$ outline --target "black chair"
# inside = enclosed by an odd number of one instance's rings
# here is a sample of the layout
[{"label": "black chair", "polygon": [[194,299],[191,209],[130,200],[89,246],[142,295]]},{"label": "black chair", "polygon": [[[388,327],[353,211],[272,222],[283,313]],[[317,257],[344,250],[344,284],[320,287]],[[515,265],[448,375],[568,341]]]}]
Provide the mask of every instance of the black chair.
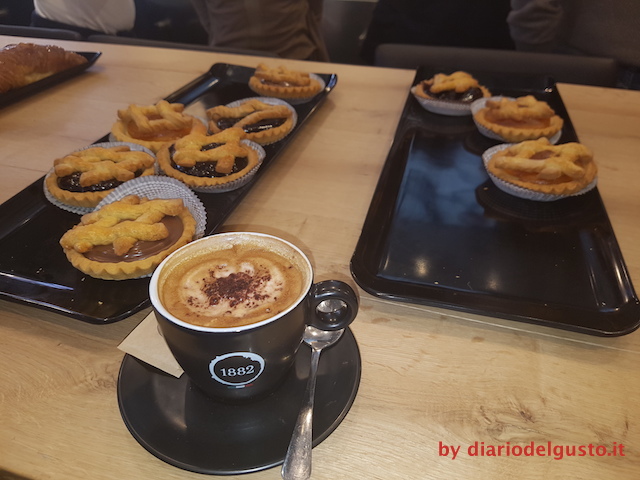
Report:
[{"label": "black chair", "polygon": [[524,52],[509,50],[498,50],[467,48],[398,44],[382,44],[377,47],[375,55],[375,65],[387,67],[414,69],[424,65],[444,70],[474,70],[486,72],[548,75],[558,82],[609,87],[615,87],[619,65],[615,59],[572,55]]},{"label": "black chair", "polygon": [[213,47],[205,45],[164,41],[122,36],[104,35],[92,35],[87,38],[88,42],[119,44],[164,48],[206,51],[222,53],[250,55],[268,57],[279,57],[275,53],[261,51],[240,49],[227,47]]},{"label": "black chair", "polygon": [[0,25],[0,35],[20,36],[24,37],[57,39],[82,41],[84,39],[80,33],[70,30],[47,28],[27,26],[11,25]]}]

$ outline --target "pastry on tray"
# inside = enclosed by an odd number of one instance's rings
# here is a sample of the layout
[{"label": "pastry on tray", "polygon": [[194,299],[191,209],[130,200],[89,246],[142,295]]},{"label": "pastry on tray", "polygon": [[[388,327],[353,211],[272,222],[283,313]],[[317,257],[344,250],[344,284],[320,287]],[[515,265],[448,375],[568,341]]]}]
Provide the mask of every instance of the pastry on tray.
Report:
[{"label": "pastry on tray", "polygon": [[425,99],[446,101],[467,104],[469,104],[478,99],[491,96],[491,94],[487,88],[483,86],[471,75],[466,72],[461,71],[457,71],[449,75],[441,73],[436,74],[431,78],[423,81],[416,85],[415,90],[415,95]]},{"label": "pastry on tray", "polygon": [[108,280],[121,280],[142,277],[152,273],[158,264],[172,252],[188,243],[193,239],[196,227],[196,221],[181,199],[151,199],[131,195],[82,216],[79,224],[66,232],[60,239],[60,243],[68,259],[75,268],[93,277]]},{"label": "pastry on tray", "polygon": [[480,128],[485,128],[507,142],[517,142],[545,137],[550,138],[562,130],[563,120],[546,102],[537,100],[532,94],[514,99],[503,97],[494,100],[488,99],[483,107],[474,113],[474,119]]},{"label": "pastry on tray", "polygon": [[592,153],[589,148],[577,142],[555,145],[551,144],[547,138],[541,138],[536,140],[528,140],[499,149],[491,156],[486,164],[488,172],[504,182],[529,190],[554,195],[572,195],[586,188],[596,179],[597,169]]},{"label": "pastry on tray", "polygon": [[155,153],[163,146],[172,143],[178,139],[192,133],[207,134],[207,127],[203,122],[195,117],[184,113],[184,105],[179,103],[170,103],[162,99],[157,104],[148,106],[132,105],[125,109],[118,110],[118,121],[113,124],[111,132],[113,139],[119,141],[136,143],[144,146]]},{"label": "pastry on tray", "polygon": [[45,187],[54,199],[64,204],[76,207],[94,207],[114,189],[126,181],[142,176],[154,174],[155,159],[150,153],[134,150],[124,144],[113,146],[97,146],[77,151],[55,160],[53,170],[45,177]]},{"label": "pastry on tray", "polygon": [[246,134],[240,127],[232,127],[211,135],[191,134],[160,150],[157,156],[159,166],[164,173],[183,182],[190,187],[207,191],[220,191],[225,187],[229,188],[241,186],[243,181],[248,180],[248,176],[253,174],[262,161],[264,153],[259,145],[245,140]]},{"label": "pastry on tray", "polygon": [[226,106],[222,105],[211,108],[206,111],[210,132],[217,133],[231,127],[239,127],[245,131],[247,139],[254,141],[262,145],[273,143],[283,138],[293,129],[295,121],[294,116],[295,111],[289,106],[282,104],[272,104],[266,103],[257,98],[250,98],[236,106]]},{"label": "pastry on tray", "polygon": [[306,72],[295,71],[282,66],[271,68],[261,62],[258,66],[249,81],[249,87],[254,91],[264,96],[288,99],[305,99],[313,97],[321,91],[324,87],[321,81],[315,76]]},{"label": "pastry on tray", "polygon": [[84,57],[74,52],[67,51],[60,47],[51,45],[46,46],[29,43],[8,44],[0,50],[0,93],[5,93],[16,88],[22,87],[73,67],[85,64],[89,61]]}]

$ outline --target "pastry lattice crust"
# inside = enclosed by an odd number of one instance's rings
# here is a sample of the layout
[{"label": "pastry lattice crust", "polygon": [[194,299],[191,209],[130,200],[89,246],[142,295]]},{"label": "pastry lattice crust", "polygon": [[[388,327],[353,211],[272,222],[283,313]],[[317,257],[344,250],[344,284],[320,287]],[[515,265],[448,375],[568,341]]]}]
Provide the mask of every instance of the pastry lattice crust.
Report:
[{"label": "pastry lattice crust", "polygon": [[113,124],[111,132],[114,138],[119,141],[140,144],[151,150],[155,153],[164,146],[172,143],[182,137],[192,133],[207,134],[207,127],[197,118],[184,113],[184,104],[172,103],[162,100],[156,104],[148,106],[131,105],[126,109],[118,110],[118,121]]},{"label": "pastry lattice crust", "polygon": [[62,71],[88,62],[86,58],[74,52],[67,51],[60,47],[51,45],[45,46],[28,43],[6,45],[0,51],[0,93],[5,93],[13,89],[25,86]]},{"label": "pastry lattice crust", "polygon": [[454,91],[457,93],[462,93],[471,89],[476,88],[480,89],[484,97],[491,97],[490,91],[479,83],[475,78],[466,72],[458,71],[449,75],[441,73],[436,74],[431,78],[416,85],[415,92],[418,96],[428,99],[442,100],[429,94],[430,92],[437,93],[448,91]]},{"label": "pastry lattice crust", "polygon": [[115,146],[113,147],[94,147],[78,151],[61,158],[55,160],[53,170],[47,175],[45,182],[47,189],[56,199],[65,204],[80,207],[96,207],[113,189],[95,191],[75,192],[64,189],[59,186],[59,179],[80,172],[80,187],[89,187],[103,181],[114,180],[118,182],[125,182],[136,177],[136,172],[141,172],[138,176],[154,175],[155,158],[146,152],[132,150],[127,146]]},{"label": "pastry lattice crust", "polygon": [[308,73],[291,70],[283,66],[271,68],[261,63],[256,69],[253,76],[249,79],[249,86],[255,91],[265,96],[269,97],[297,99],[312,97],[321,91],[322,85],[315,79],[310,77]]},{"label": "pastry lattice crust", "polygon": [[262,145],[273,143],[285,137],[292,129],[294,125],[293,114],[292,110],[285,105],[273,105],[265,103],[257,99],[250,99],[236,107],[217,106],[207,110],[206,114],[209,120],[209,129],[214,133],[218,133],[222,131],[218,124],[219,119],[232,119],[236,120],[233,126],[243,128],[263,120],[279,119],[283,119],[284,123],[276,127],[246,133],[246,138]]},{"label": "pastry lattice crust", "polygon": [[475,114],[474,118],[478,124],[495,133],[508,142],[518,142],[546,137],[550,138],[561,130],[564,122],[545,101],[536,100],[534,96],[530,95],[514,99],[502,98],[496,101],[487,100],[486,105]]},{"label": "pastry lattice crust", "polygon": [[[59,241],[67,257],[74,267],[92,277],[109,280],[121,280],[140,277],[150,274],[164,258],[174,251],[192,241],[196,230],[196,221],[181,199],[147,199],[131,195],[82,217],[80,223],[64,234]],[[94,246],[112,244],[116,255],[123,255],[138,241],[158,241],[167,237],[168,233],[161,221],[165,216],[178,217],[181,221],[183,229],[178,239],[164,250],[148,257],[132,261],[102,262],[90,259],[84,254]]]},{"label": "pastry lattice crust", "polygon": [[594,161],[592,152],[585,146],[576,142],[557,145],[552,145],[547,138],[535,139],[512,145],[495,153],[488,161],[487,168],[489,172],[504,181],[534,191],[557,195],[570,195],[578,192],[593,182],[597,173],[597,167]]},{"label": "pastry lattice crust", "polygon": [[[245,133],[241,128],[233,127],[212,135],[203,135],[195,134],[186,136],[173,144],[173,154],[168,146],[161,149],[157,156],[159,166],[166,175],[173,177],[192,187],[209,187],[226,184],[239,179],[248,173],[259,164],[259,155],[254,149],[240,142],[247,137]],[[177,165],[184,167],[192,167],[198,162],[216,162],[215,170],[224,176],[201,177],[184,173],[172,165],[172,161]],[[236,173],[231,173],[236,158],[247,158],[247,165]],[[202,149],[209,144],[221,144],[220,146],[210,149]]]}]

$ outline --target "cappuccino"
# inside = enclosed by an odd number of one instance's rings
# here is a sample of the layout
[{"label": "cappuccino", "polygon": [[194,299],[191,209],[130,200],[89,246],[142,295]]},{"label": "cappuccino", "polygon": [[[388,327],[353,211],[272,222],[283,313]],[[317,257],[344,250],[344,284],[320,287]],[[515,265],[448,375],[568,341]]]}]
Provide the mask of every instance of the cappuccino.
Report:
[{"label": "cappuccino", "polygon": [[167,311],[179,320],[197,326],[215,328],[234,328],[257,323],[276,316],[299,302],[310,285],[310,269],[300,253],[282,242],[251,237],[213,242],[211,236],[202,248],[187,248],[171,258],[163,267],[158,280],[159,300]]}]

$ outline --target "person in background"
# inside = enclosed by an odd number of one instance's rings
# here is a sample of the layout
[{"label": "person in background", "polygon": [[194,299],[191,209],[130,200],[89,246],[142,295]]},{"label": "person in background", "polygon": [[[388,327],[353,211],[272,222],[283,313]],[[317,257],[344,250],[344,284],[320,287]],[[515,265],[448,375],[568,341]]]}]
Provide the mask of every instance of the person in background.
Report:
[{"label": "person in background", "polygon": [[386,43],[500,49],[513,49],[513,43],[509,34],[506,18],[510,10],[509,0],[377,0],[360,54],[367,63],[374,64],[376,46]]},{"label": "person in background", "polygon": [[76,31],[85,37],[96,34],[129,35],[134,28],[136,12],[134,0],[34,0],[34,11],[31,18],[31,25],[36,27],[66,29]]},{"label": "person in background", "polygon": [[209,45],[219,47],[227,47],[272,52],[284,58],[323,61],[328,61],[329,57],[321,31],[323,0],[190,0],[209,36]]},{"label": "person in background", "polygon": [[511,36],[518,50],[581,55],[614,58],[621,66],[620,77],[618,87],[640,89],[640,29],[637,24],[640,17],[640,0],[612,0],[608,1],[594,0],[511,0],[511,11],[507,18]]}]

